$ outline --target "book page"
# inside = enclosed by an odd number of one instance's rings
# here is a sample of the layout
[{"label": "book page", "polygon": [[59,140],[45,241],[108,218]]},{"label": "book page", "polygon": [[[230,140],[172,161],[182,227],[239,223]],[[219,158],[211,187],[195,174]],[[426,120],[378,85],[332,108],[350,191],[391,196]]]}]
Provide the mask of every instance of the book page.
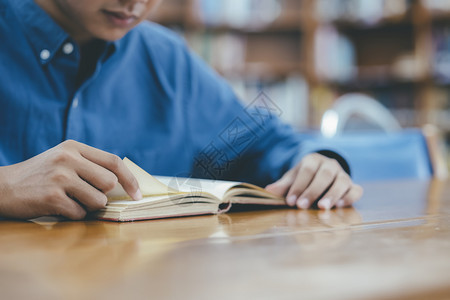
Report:
[{"label": "book page", "polygon": [[[125,164],[132,173],[136,178],[138,182],[141,192],[144,198],[154,196],[175,194],[179,193],[179,191],[168,187],[168,186],[160,182],[126,157],[123,160]],[[125,191],[122,186],[118,183],[113,190],[107,193],[108,200],[133,200]]]},{"label": "book page", "polygon": [[188,193],[193,195],[197,195],[203,193],[207,193],[211,194],[220,199],[222,199],[227,191],[233,187],[241,184],[241,182],[227,181],[218,180],[202,179],[193,178],[175,177],[158,176],[154,176],[157,180],[171,188],[179,191]]},{"label": "book page", "polygon": [[[147,198],[143,202],[154,201],[158,202],[159,196],[165,196],[162,198],[170,198],[177,195],[182,195],[186,197],[204,197],[211,198],[211,195],[223,202],[229,202],[228,196],[233,196],[239,194],[250,194],[261,197],[275,198],[263,189],[253,185],[240,182],[205,179],[178,177],[156,176],[151,175],[127,158],[124,158],[124,162],[136,178],[138,182],[144,198]],[[131,200],[120,184],[117,184],[115,188],[107,194],[109,201]],[[154,198],[151,201],[149,198]],[[237,190],[234,188],[240,188]]]}]

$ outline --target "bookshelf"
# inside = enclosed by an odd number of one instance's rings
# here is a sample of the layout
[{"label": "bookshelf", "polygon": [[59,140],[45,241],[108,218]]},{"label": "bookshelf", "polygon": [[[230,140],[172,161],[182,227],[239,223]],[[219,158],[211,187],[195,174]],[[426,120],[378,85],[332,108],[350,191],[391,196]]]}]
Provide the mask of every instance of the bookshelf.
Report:
[{"label": "bookshelf", "polygon": [[448,145],[450,141],[450,5],[447,1],[431,0],[200,0],[164,0],[150,19],[176,30],[186,39],[191,48],[201,56],[222,75],[228,79],[242,99],[250,103],[262,88],[285,112],[281,117],[301,130],[318,129],[323,112],[330,107],[338,96],[348,92],[362,92],[371,95],[392,111],[403,127],[420,126],[431,122],[441,129]]}]

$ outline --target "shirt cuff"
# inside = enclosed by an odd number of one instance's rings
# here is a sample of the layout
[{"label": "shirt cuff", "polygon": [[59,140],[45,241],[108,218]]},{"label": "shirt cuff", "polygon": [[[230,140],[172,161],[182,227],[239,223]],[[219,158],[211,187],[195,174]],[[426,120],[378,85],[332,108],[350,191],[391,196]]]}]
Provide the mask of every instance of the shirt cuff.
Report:
[{"label": "shirt cuff", "polygon": [[335,159],[341,166],[346,173],[351,176],[351,171],[348,162],[344,159],[345,158],[336,152],[330,150],[324,149],[322,150],[316,151],[316,152],[329,158]]}]

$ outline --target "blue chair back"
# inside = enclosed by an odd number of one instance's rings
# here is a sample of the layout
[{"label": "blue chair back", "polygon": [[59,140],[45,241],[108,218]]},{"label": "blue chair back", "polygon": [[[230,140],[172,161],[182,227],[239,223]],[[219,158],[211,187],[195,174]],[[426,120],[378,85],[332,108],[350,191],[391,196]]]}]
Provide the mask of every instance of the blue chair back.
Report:
[{"label": "blue chair back", "polygon": [[306,147],[327,149],[335,151],[343,155],[349,164],[353,180],[357,182],[377,180],[402,179],[414,178],[419,179],[428,179],[434,176],[429,153],[425,138],[421,130],[417,129],[408,129],[389,133],[376,131],[372,132],[362,132],[346,133],[329,138],[321,137],[315,137],[305,142]]}]

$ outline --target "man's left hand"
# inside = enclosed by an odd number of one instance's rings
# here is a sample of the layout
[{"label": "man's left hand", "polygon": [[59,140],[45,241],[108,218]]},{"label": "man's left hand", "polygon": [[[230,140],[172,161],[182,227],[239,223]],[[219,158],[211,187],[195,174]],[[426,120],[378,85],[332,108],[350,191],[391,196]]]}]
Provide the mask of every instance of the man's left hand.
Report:
[{"label": "man's left hand", "polygon": [[317,204],[320,209],[330,209],[334,207],[343,207],[350,206],[362,197],[363,191],[361,186],[353,183],[350,177],[336,160],[317,153],[313,153],[306,156],[293,168],[284,174],[280,180],[266,186],[266,190],[280,196],[286,197],[286,201],[289,206],[296,206],[301,209],[308,209],[315,201],[319,200]]}]

